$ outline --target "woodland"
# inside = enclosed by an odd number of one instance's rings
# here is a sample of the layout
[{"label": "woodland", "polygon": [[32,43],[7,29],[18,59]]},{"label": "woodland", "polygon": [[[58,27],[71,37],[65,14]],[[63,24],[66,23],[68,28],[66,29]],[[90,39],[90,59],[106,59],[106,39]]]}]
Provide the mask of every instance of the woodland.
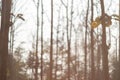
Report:
[{"label": "woodland", "polygon": [[120,0],[0,0],[0,58],[0,80],[120,80]]}]

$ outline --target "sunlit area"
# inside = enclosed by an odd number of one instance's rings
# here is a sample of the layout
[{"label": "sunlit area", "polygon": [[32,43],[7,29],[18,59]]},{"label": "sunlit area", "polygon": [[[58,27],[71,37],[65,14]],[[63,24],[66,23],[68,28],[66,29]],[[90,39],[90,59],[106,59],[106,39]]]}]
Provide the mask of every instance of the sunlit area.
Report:
[{"label": "sunlit area", "polygon": [[120,80],[120,0],[0,0],[0,58],[0,80]]}]

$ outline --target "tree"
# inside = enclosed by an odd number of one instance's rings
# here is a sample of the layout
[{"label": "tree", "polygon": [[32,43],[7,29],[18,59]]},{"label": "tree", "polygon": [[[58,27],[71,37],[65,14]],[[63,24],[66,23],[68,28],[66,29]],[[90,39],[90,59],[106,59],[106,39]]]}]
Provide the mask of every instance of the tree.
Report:
[{"label": "tree", "polygon": [[50,71],[49,76],[50,80],[54,80],[53,79],[52,75],[53,76],[52,70],[53,72],[53,0],[51,0],[51,32],[50,36],[51,34],[50,39]]},{"label": "tree", "polygon": [[1,71],[0,76],[0,80],[6,80],[7,78],[7,65],[8,51],[8,43],[9,37],[8,39],[9,31],[10,23],[10,19],[11,5],[11,0],[2,0],[2,4],[1,19],[1,29],[0,30],[1,36],[0,40],[1,38],[0,43],[0,49],[1,63],[0,61],[1,65],[0,70]]},{"label": "tree", "polygon": [[[119,22],[119,75],[120,73],[120,20]],[[119,17],[120,15],[120,5],[119,6]],[[119,5],[120,3],[120,1],[120,0],[119,1]]]},{"label": "tree", "polygon": [[84,67],[85,65],[84,75],[84,79],[87,80],[87,53],[88,55],[87,50],[87,32],[88,24],[88,20],[89,8],[89,0],[88,1],[88,5],[86,13],[86,17],[85,24],[86,28],[85,35],[85,45],[84,49],[85,55],[84,62],[85,60]]},{"label": "tree", "polygon": [[10,37],[9,42],[10,48],[9,48],[11,53],[13,54],[14,52],[13,48],[14,49],[15,38],[16,34],[15,36],[17,30],[21,24],[21,22],[16,28],[14,24],[16,23],[14,22],[17,22],[18,19],[22,19],[20,20],[25,21],[24,17],[23,19],[23,14],[20,13],[16,15],[14,15],[14,12],[10,12],[12,13],[9,15],[11,15],[10,26],[11,26],[10,29],[9,35]]},{"label": "tree", "polygon": [[103,74],[103,80],[109,80],[109,73],[108,60],[108,48],[106,42],[106,33],[105,20],[105,13],[104,4],[104,0],[100,0],[101,8],[102,18],[102,22],[101,20],[102,24],[102,60]]},{"label": "tree", "polygon": [[[38,53],[38,47],[39,41],[38,43],[39,35],[39,8],[40,0],[38,0],[37,3],[36,7],[37,9],[37,27],[36,31],[37,29],[36,34],[36,46],[35,59],[36,57],[35,62],[35,80],[38,80],[38,68],[39,64]],[[33,0],[33,1],[34,1],[35,0]]]},{"label": "tree", "polygon": [[[95,80],[95,72],[94,59],[94,40],[93,31],[94,31],[92,27],[91,30],[91,80]],[[94,10],[93,4],[93,0],[91,0],[91,22],[93,22]]]},{"label": "tree", "polygon": [[41,80],[43,80],[43,52],[44,54],[43,49],[43,9],[44,11],[43,6],[43,0],[41,0]]}]

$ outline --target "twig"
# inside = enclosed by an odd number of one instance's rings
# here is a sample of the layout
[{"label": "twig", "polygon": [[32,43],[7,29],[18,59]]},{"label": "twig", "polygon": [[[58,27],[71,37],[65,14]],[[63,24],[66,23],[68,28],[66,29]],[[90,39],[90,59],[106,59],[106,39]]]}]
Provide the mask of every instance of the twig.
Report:
[{"label": "twig", "polygon": [[67,7],[63,1],[64,0],[61,0],[61,2],[64,6],[66,8]]}]

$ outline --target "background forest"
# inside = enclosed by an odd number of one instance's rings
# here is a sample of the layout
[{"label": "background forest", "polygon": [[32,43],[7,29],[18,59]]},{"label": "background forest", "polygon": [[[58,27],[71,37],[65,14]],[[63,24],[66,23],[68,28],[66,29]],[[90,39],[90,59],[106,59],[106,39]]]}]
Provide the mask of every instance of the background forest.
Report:
[{"label": "background forest", "polygon": [[0,30],[0,80],[120,80],[120,0],[0,0],[0,19],[1,23]]}]

